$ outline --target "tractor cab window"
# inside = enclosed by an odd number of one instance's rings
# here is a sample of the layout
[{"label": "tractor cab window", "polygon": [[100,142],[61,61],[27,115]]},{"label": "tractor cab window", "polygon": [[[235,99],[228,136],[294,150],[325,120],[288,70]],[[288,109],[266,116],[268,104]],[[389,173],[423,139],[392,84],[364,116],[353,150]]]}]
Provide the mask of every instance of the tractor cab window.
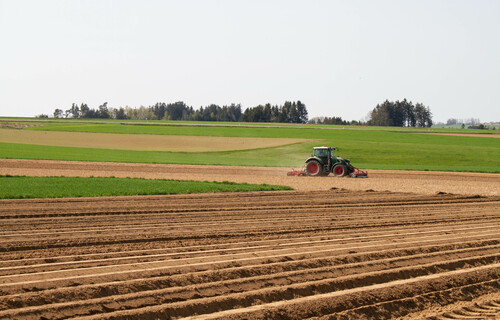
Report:
[{"label": "tractor cab window", "polygon": [[329,157],[328,156],[328,150],[326,149],[315,149],[314,152],[316,157],[323,158]]}]

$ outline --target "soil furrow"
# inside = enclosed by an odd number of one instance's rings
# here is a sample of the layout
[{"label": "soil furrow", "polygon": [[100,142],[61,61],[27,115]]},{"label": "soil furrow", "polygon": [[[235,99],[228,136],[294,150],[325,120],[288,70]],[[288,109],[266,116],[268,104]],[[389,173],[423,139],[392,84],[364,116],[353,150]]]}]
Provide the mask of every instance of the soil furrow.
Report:
[{"label": "soil furrow", "polygon": [[151,268],[175,268],[184,265],[203,264],[209,262],[216,264],[222,261],[244,261],[257,257],[261,259],[280,257],[287,257],[301,255],[311,256],[315,254],[331,255],[335,253],[371,251],[375,250],[382,251],[398,248],[404,248],[410,245],[433,243],[430,245],[435,246],[441,244],[464,242],[464,239],[474,240],[485,239],[498,243],[500,239],[497,232],[484,234],[452,237],[446,236],[442,238],[422,239],[418,238],[411,241],[405,241],[389,243],[385,241],[373,241],[376,242],[383,242],[376,244],[370,243],[362,245],[350,245],[343,247],[337,244],[327,245],[308,246],[302,251],[297,248],[277,248],[259,251],[255,250],[249,253],[241,253],[210,255],[195,257],[189,257],[181,258],[181,254],[175,255],[169,259],[156,261],[138,262],[111,265],[91,266],[84,268],[78,268],[59,270],[42,271],[27,273],[20,273],[5,275],[0,275],[0,288],[13,282],[17,282],[17,279],[33,279],[25,282],[35,281],[39,278],[45,279],[47,274],[58,274],[58,277],[63,277],[70,274],[77,277],[86,275],[90,273],[95,274],[97,270],[105,274],[110,274],[110,271],[118,272],[127,271],[138,269],[143,270],[145,266],[151,266]]},{"label": "soil furrow", "polygon": [[354,191],[338,190],[231,193],[223,194],[55,199],[0,200],[0,319],[56,319],[81,317],[91,319],[167,319],[180,317],[269,319],[336,318],[355,319],[371,316],[377,318],[429,315],[428,308],[434,308],[434,316],[471,316],[480,311],[497,315],[494,305],[489,308],[480,304],[472,309],[457,308],[463,300],[480,301],[481,297],[500,294],[500,253],[500,198],[479,195],[423,194]]},{"label": "soil furrow", "polygon": [[[455,281],[450,281],[458,275],[467,275],[460,279],[460,285],[489,281],[493,278],[497,281],[499,288],[500,264],[485,266],[430,274],[404,279],[391,280],[374,284],[369,284],[370,280],[363,285],[353,283],[348,280],[344,283],[334,283],[321,287],[311,287],[306,289],[303,284],[284,286],[277,289],[266,289],[229,294],[212,298],[202,298],[184,302],[160,304],[150,307],[139,308],[131,310],[113,311],[95,316],[82,317],[79,319],[150,319],[167,314],[172,318],[176,318],[188,316],[194,313],[205,314],[192,319],[218,319],[234,315],[241,315],[245,314],[245,318],[260,319],[277,318],[281,308],[292,307],[296,312],[286,312],[290,319],[300,319],[305,318],[301,311],[303,305],[308,305],[307,311],[310,312],[310,304],[319,300],[331,300],[331,298],[353,294],[359,294],[369,291],[393,289],[390,293],[397,291],[393,288],[419,284],[427,289],[436,287],[436,283],[440,280],[445,282],[444,287],[448,289],[456,285]],[[369,296],[363,299],[364,303],[371,300]],[[410,292],[415,286],[409,286]]]},{"label": "soil furrow", "polygon": [[[24,258],[21,260],[5,260],[0,262],[0,265],[8,265],[8,267],[0,267],[0,273],[9,270],[13,271],[22,269],[49,266],[54,267],[66,265],[84,264],[100,262],[123,261],[123,260],[156,258],[177,255],[182,253],[192,255],[219,252],[243,251],[267,248],[308,246],[314,244],[325,244],[335,242],[339,243],[348,242],[350,243],[371,241],[378,239],[387,239],[400,237],[399,234],[385,234],[381,235],[377,235],[357,237],[346,237],[334,239],[316,240],[309,238],[296,239],[290,238],[285,242],[282,240],[275,240],[271,242],[267,242],[259,241],[255,243],[247,241],[246,246],[226,247],[227,245],[222,248],[209,248],[214,246],[207,245],[202,247],[198,246],[180,247],[176,247],[168,249],[155,249],[139,251],[133,251],[114,253],[106,253],[107,257],[92,259],[84,259],[84,255],[65,256],[61,257],[55,256],[46,257],[42,259],[28,259]],[[434,231],[408,232],[404,234],[406,239],[417,236],[424,236],[439,235],[443,233],[458,232],[465,234],[472,232],[494,230],[498,230],[498,225],[490,225],[486,226],[482,226],[466,228],[450,229]],[[45,263],[29,263],[30,260],[35,261],[37,260]],[[125,255],[120,257],[109,257],[114,254]],[[60,261],[71,257],[75,258],[68,261]],[[24,263],[16,267],[16,262]],[[85,255],[88,256],[95,256],[100,254]],[[50,260],[49,264],[45,260]],[[143,253],[138,256],[137,253]],[[302,241],[296,242],[300,239]]]},{"label": "soil furrow", "polygon": [[[284,217],[277,217],[273,219],[256,218],[245,216],[246,219],[227,217],[227,215],[222,223],[219,217],[206,219],[195,221],[185,221],[186,219],[179,221],[175,221],[172,217],[159,219],[153,219],[147,216],[148,220],[156,220],[155,223],[142,223],[141,227],[137,227],[137,223],[140,219],[135,222],[128,225],[119,224],[99,225],[100,223],[94,219],[94,227],[88,229],[88,220],[84,225],[80,226],[74,221],[68,221],[64,224],[59,223],[57,224],[51,223],[46,225],[51,229],[41,229],[42,224],[32,218],[26,225],[15,224],[16,230],[22,231],[24,229],[31,231],[36,230],[37,236],[48,235],[74,233],[89,233],[103,231],[110,232],[138,230],[150,230],[166,228],[184,228],[203,225],[205,227],[227,225],[232,226],[253,223],[271,224],[284,222],[291,223],[289,222],[323,221],[327,222],[332,221],[331,212],[327,212],[325,217],[319,215],[316,209],[314,213],[315,218],[307,218],[299,216],[291,218],[289,213]],[[30,236],[34,233],[10,232],[0,232],[0,238]],[[348,215],[342,214],[336,214],[335,220],[340,221],[352,218],[352,214]],[[372,212],[365,216],[358,213],[356,216],[358,219],[369,220],[372,216]],[[377,219],[394,214],[393,212],[387,213],[378,212]],[[473,210],[469,209],[461,209],[469,216],[473,215]],[[4,228],[10,230],[14,225],[4,224]],[[484,217],[484,213],[478,209],[479,215]],[[454,210],[454,216],[461,214]],[[417,212],[412,212],[413,217],[417,216]],[[439,214],[439,212],[433,211],[432,214]],[[400,213],[400,218],[405,215]],[[108,219],[106,219],[104,223],[108,223]],[[429,215],[429,210],[425,213]]]},{"label": "soil furrow", "polygon": [[[220,283],[212,283],[208,288],[200,287],[181,287],[156,290],[97,299],[52,305],[47,305],[41,308],[33,307],[21,308],[4,312],[0,311],[0,317],[5,315],[14,316],[18,315],[23,316],[34,313],[38,316],[43,316],[43,311],[48,309],[49,315],[55,312],[63,315],[67,309],[71,309],[71,315],[81,315],[81,309],[87,310],[96,304],[114,305],[119,305],[121,309],[133,309],[155,304],[191,300],[244,292],[248,293],[252,291],[261,290],[271,291],[278,290],[284,290],[289,291],[290,287],[296,288],[301,284],[300,291],[315,291],[308,287],[321,288],[345,288],[359,287],[368,284],[386,282],[388,278],[394,281],[398,279],[407,279],[410,274],[412,277],[433,274],[437,271],[441,273],[456,269],[458,265],[466,265],[472,268],[480,266],[486,263],[494,263],[499,261],[500,253],[494,256],[420,265],[402,268],[393,268],[389,271],[378,271],[345,276],[337,276],[333,279],[320,275],[318,280],[309,273],[304,273],[298,280],[290,279],[291,273],[270,276],[272,277],[254,277],[243,280],[239,279]],[[168,298],[160,298],[168,293]],[[294,285],[288,285],[293,281]]]},{"label": "soil furrow", "polygon": [[7,306],[19,307],[21,303],[38,304],[34,301],[39,300],[43,303],[48,300],[56,302],[63,302],[72,297],[79,299],[89,299],[118,294],[134,293],[140,288],[147,290],[205,284],[211,282],[223,281],[253,277],[276,276],[282,274],[297,275],[302,273],[311,274],[325,273],[329,278],[341,275],[353,274],[360,272],[384,270],[399,267],[414,266],[418,264],[429,264],[429,261],[448,261],[453,260],[463,262],[472,259],[499,259],[495,248],[479,248],[450,250],[428,253],[403,256],[387,257],[380,253],[357,257],[353,255],[335,258],[308,259],[270,263],[263,265],[248,265],[214,270],[177,273],[167,276],[163,276],[146,279],[135,279],[123,281],[103,282],[96,284],[74,286],[74,283],[69,283],[70,287],[60,285],[55,289],[50,289],[37,292],[23,293],[3,296],[1,301]]},{"label": "soil furrow", "polygon": [[[306,248],[309,250],[316,248],[328,248],[335,242],[336,251],[347,250],[356,250],[376,247],[378,242],[381,246],[386,248],[398,245],[399,237],[392,239],[388,235],[388,239],[378,240],[372,239],[369,246],[353,246],[353,244],[362,243],[367,243],[366,239],[354,240],[349,241],[347,245],[342,243],[347,241],[339,240],[325,240],[296,243],[291,242],[278,245],[268,246],[253,246],[242,248],[220,249],[182,252],[182,251],[144,256],[133,256],[105,259],[98,259],[86,261],[79,261],[55,263],[47,263],[38,265],[22,266],[15,266],[0,268],[0,284],[3,277],[10,274],[22,275],[55,270],[64,270],[70,268],[77,268],[79,269],[96,266],[102,267],[109,265],[115,268],[122,262],[124,266],[133,263],[153,263],[170,259],[175,259],[177,263],[181,263],[187,259],[192,259],[197,257],[210,259],[222,256],[226,259],[233,257],[237,259],[246,253],[250,253],[255,256],[264,253],[278,253],[285,254],[289,252],[292,254],[301,253],[307,255],[309,251],[298,251],[302,248]],[[446,242],[455,240],[459,238],[452,238],[447,235],[414,235],[410,234],[405,236],[405,245],[419,242],[423,243],[428,242],[439,242],[442,237]],[[494,233],[489,230],[484,230],[482,234],[476,229],[474,234],[468,235],[463,230],[460,239],[475,239],[479,238],[484,239],[493,236],[490,240],[498,240],[496,228]],[[386,244],[387,241],[393,241],[389,244]],[[286,249],[291,246],[294,249]]]}]

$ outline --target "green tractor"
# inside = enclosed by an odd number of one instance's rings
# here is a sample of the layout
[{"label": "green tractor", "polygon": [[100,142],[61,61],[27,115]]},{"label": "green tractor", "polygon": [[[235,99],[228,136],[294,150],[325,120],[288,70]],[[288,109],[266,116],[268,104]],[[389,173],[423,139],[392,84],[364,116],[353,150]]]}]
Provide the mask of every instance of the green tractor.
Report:
[{"label": "green tractor", "polygon": [[328,176],[331,171],[336,177],[350,176],[351,177],[367,177],[367,172],[359,170],[354,167],[350,164],[350,160],[334,156],[334,150],[338,150],[338,148],[332,147],[321,147],[313,147],[313,155],[306,160],[306,164],[304,168],[305,174],[309,176]]}]

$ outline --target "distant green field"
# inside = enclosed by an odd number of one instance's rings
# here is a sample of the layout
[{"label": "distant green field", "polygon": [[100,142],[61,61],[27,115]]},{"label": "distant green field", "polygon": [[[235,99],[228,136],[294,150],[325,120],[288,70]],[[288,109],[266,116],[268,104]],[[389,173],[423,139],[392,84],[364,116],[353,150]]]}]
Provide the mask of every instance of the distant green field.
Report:
[{"label": "distant green field", "polygon": [[[73,125],[78,124],[82,125],[95,124],[101,125],[110,124],[114,126],[119,125],[139,125],[162,126],[198,126],[203,127],[212,126],[225,127],[223,126],[236,127],[269,127],[306,128],[337,129],[362,130],[395,131],[408,132],[425,132],[448,133],[468,133],[491,134],[500,134],[500,132],[491,130],[465,129],[461,129],[461,125],[448,126],[444,125],[436,126],[429,128],[401,127],[384,127],[362,126],[330,125],[303,124],[283,123],[258,123],[236,122],[219,122],[197,121],[181,121],[159,120],[124,120],[102,119],[69,119],[62,118],[40,119],[12,117],[0,117],[0,121],[7,122],[12,122],[33,123],[43,126],[47,126],[47,130],[57,130],[82,131],[78,129],[74,129]],[[60,126],[65,126],[68,125],[70,129],[59,128],[61,129],[54,129],[51,127]],[[94,132],[114,132],[104,128]],[[117,130],[116,133],[126,133],[126,131]]]},{"label": "distant green field", "polygon": [[39,198],[89,197],[102,196],[137,195],[156,195],[175,194],[221,192],[258,191],[281,190],[292,190],[288,187],[265,185],[240,184],[229,182],[216,182],[186,181],[155,179],[123,178],[101,178],[97,177],[85,178],[63,177],[36,177],[14,176],[0,176],[0,199]]},{"label": "distant green field", "polygon": [[[239,125],[223,126],[218,123],[190,123],[186,126],[167,125],[163,122],[158,122],[153,125],[140,125],[122,124],[118,122],[88,123],[76,121],[43,122],[44,127],[32,127],[21,130],[45,130],[116,133],[209,136],[238,137],[285,138],[315,139],[321,141],[301,143],[276,147],[238,151],[186,153],[118,150],[45,146],[22,144],[0,143],[0,158],[10,158],[101,161],[194,164],[300,167],[310,154],[313,146],[321,145],[336,146],[340,148],[338,155],[349,159],[356,167],[368,169],[424,170],[437,171],[463,171],[500,173],[500,139],[486,136],[472,137],[420,134],[430,132],[447,133],[456,131],[463,133],[462,129],[396,128],[389,128],[292,125],[285,127],[268,126],[268,124]],[[485,132],[481,130],[466,130],[466,133]],[[488,134],[497,133],[489,129]]]}]

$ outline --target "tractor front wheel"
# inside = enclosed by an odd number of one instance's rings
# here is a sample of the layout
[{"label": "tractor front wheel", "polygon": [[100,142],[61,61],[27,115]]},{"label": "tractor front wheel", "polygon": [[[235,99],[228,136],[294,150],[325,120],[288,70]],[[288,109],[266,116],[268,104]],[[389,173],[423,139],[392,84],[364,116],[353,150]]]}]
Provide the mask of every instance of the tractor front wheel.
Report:
[{"label": "tractor front wheel", "polygon": [[319,162],[315,160],[310,160],[306,165],[306,174],[309,176],[318,176],[322,175],[322,168]]},{"label": "tractor front wheel", "polygon": [[333,174],[337,177],[342,177],[346,175],[347,174],[347,170],[345,165],[341,164],[340,164],[333,166]]}]

